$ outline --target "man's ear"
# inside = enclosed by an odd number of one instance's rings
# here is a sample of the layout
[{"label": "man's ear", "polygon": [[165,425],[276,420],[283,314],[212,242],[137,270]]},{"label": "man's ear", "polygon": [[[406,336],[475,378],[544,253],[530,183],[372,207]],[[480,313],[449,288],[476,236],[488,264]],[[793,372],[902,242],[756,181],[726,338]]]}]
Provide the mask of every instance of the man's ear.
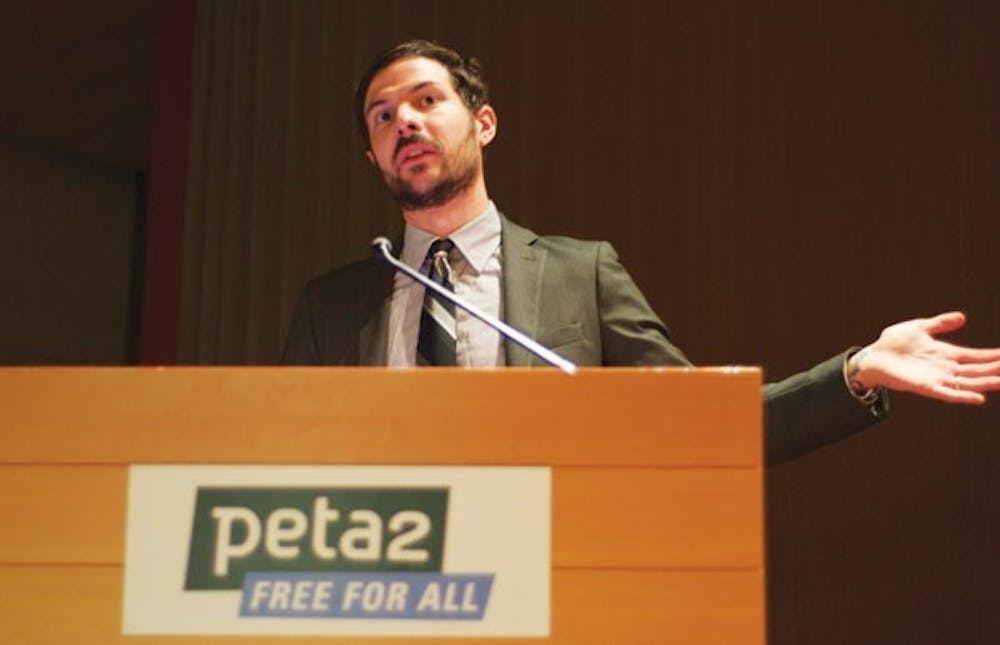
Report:
[{"label": "man's ear", "polygon": [[365,154],[370,163],[377,168],[377,163],[371,149],[366,149]]},{"label": "man's ear", "polygon": [[474,115],[476,125],[478,142],[481,148],[486,147],[495,137],[497,133],[497,116],[495,110],[488,104],[479,108]]}]

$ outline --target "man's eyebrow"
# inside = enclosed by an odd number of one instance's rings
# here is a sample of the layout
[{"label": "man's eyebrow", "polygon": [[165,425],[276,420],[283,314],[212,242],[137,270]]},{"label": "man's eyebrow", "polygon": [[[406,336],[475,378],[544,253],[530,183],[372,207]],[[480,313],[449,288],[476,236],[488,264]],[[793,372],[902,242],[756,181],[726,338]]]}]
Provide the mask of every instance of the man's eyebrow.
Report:
[{"label": "man's eyebrow", "polygon": [[376,99],[369,103],[365,110],[365,114],[369,115],[373,109],[379,106],[388,102],[386,99]]},{"label": "man's eyebrow", "polygon": [[[430,80],[422,81],[409,88],[407,91],[411,93],[419,91],[428,86],[436,86],[440,84],[436,81]],[[369,103],[365,109],[365,114],[369,115],[373,109],[388,102],[388,99],[375,99]]]}]

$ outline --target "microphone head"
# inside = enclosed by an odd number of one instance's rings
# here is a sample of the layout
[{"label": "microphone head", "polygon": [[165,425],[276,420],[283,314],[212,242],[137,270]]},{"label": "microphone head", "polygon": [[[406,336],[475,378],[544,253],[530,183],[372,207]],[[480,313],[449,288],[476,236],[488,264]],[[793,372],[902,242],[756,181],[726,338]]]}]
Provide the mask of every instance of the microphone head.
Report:
[{"label": "microphone head", "polygon": [[372,249],[376,256],[382,256],[391,254],[392,248],[392,243],[386,236],[379,236],[375,238],[371,242]]}]

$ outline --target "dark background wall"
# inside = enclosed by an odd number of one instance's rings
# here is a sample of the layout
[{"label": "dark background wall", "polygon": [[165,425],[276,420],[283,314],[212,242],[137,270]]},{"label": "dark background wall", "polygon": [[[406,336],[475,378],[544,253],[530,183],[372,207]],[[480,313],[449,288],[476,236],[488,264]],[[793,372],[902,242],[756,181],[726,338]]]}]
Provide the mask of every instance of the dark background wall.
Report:
[{"label": "dark background wall", "polygon": [[137,248],[148,165],[154,28],[156,21],[153,0],[90,0],[83,4],[64,0],[0,3],[0,364],[119,364],[136,359],[138,275],[133,269],[142,258]]},{"label": "dark background wall", "polygon": [[[184,243],[148,240],[153,249],[183,255],[183,270],[168,272],[183,294],[174,318],[146,318],[142,333],[173,334],[182,363],[267,363],[276,358],[298,288],[309,276],[365,254],[372,236],[398,229],[398,214],[361,157],[350,114],[351,84],[374,53],[408,36],[434,37],[483,59],[501,124],[486,165],[490,192],[507,215],[539,231],[609,239],[692,359],[702,364],[759,363],[776,379],[874,336],[888,322],[955,308],[968,312],[971,327],[956,338],[970,344],[1000,344],[1000,139],[1000,4],[987,1],[778,2],[360,2],[259,0],[198,2],[190,100],[160,96],[157,109],[191,110],[185,205],[158,214],[183,225]],[[769,625],[772,643],[991,643],[1000,639],[1000,538],[1000,408],[957,409],[903,395],[894,398],[892,419],[871,431],[769,471],[767,486]],[[95,289],[94,270],[76,272],[77,290]],[[3,225],[21,227],[26,206]],[[49,190],[68,195],[68,182],[55,182]],[[146,290],[147,301],[164,297],[162,289]],[[153,192],[162,168],[149,170]]]}]

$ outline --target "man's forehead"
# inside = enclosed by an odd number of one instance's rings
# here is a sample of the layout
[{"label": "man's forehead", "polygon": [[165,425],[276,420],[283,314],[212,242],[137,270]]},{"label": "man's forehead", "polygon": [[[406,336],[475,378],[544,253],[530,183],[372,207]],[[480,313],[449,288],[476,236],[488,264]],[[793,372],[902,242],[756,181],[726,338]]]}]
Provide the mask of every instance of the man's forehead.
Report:
[{"label": "man's forehead", "polygon": [[366,106],[385,96],[410,90],[419,85],[429,84],[440,85],[448,88],[452,87],[450,75],[447,69],[438,61],[422,57],[408,57],[393,62],[380,71],[373,77],[366,94]]}]

